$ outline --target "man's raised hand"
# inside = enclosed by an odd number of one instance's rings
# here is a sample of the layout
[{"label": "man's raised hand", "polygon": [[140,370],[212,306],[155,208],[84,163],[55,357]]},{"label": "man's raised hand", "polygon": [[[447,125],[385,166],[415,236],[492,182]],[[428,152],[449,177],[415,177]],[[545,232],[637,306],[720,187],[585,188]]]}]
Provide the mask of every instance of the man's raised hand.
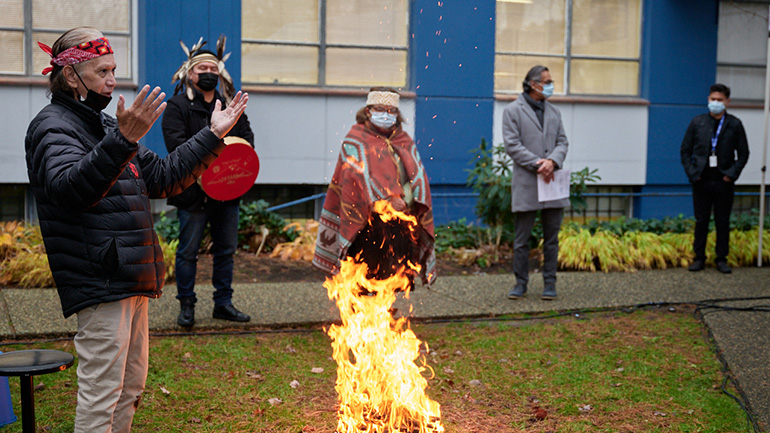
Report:
[{"label": "man's raised hand", "polygon": [[165,97],[165,93],[161,92],[160,87],[155,87],[149,95],[150,85],[145,85],[137,96],[133,103],[129,108],[125,109],[125,99],[122,93],[119,97],[116,115],[120,132],[126,139],[132,142],[137,142],[146,134],[165,109],[166,105],[163,101]]},{"label": "man's raised hand", "polygon": [[220,139],[224,137],[232,128],[236,123],[247,106],[248,94],[239,91],[234,97],[228,107],[223,110],[221,108],[222,105],[220,100],[216,100],[214,109],[211,115],[210,129]]}]

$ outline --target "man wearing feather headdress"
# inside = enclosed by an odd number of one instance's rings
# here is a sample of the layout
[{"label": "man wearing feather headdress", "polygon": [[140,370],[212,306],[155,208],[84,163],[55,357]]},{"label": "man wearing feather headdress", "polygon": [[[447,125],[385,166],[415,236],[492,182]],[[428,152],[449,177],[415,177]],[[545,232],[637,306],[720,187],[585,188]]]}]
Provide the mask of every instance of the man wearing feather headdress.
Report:
[{"label": "man wearing feather headdress", "polygon": [[[194,291],[198,252],[205,229],[209,224],[212,241],[213,266],[212,283],[215,288],[213,318],[247,323],[251,317],[236,309],[232,303],[232,292],[233,258],[237,245],[239,213],[239,199],[220,201],[209,197],[198,184],[194,183],[181,194],[168,200],[169,204],[177,207],[180,226],[179,241],[175,262],[177,288],[180,305],[179,326],[194,326],[194,309],[197,299]],[[166,147],[170,152],[200,131],[208,126],[215,101],[221,101],[223,107],[230,103],[235,92],[231,79],[224,65],[230,54],[224,54],[225,36],[219,36],[216,53],[203,49],[206,42],[201,39],[189,49],[180,41],[183,50],[187,56],[186,60],[173,76],[173,82],[177,82],[175,96],[170,99],[162,120],[162,128]],[[254,137],[245,112],[227,135],[246,139],[253,147]]]}]

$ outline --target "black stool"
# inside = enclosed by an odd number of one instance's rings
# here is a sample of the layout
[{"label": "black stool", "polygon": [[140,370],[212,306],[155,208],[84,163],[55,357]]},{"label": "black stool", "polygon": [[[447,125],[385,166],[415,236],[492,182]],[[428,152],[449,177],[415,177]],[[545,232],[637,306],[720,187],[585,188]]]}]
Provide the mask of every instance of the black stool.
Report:
[{"label": "black stool", "polygon": [[64,370],[74,365],[74,358],[72,354],[56,350],[23,350],[19,351],[0,353],[0,376],[20,376],[22,419],[22,432],[27,433],[35,433],[34,389],[32,376],[46,374]]}]

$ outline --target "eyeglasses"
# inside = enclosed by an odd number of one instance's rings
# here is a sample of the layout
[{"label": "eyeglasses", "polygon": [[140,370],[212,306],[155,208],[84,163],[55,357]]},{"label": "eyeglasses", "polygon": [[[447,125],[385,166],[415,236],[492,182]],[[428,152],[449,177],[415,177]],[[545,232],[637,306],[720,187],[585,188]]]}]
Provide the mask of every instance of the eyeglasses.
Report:
[{"label": "eyeglasses", "polygon": [[545,81],[537,80],[532,80],[535,82],[547,85],[552,84],[554,84],[554,81],[552,80]]},{"label": "eyeglasses", "polygon": [[399,112],[398,108],[389,106],[373,106],[369,108],[371,111],[382,112],[386,112],[390,114],[398,114]]}]

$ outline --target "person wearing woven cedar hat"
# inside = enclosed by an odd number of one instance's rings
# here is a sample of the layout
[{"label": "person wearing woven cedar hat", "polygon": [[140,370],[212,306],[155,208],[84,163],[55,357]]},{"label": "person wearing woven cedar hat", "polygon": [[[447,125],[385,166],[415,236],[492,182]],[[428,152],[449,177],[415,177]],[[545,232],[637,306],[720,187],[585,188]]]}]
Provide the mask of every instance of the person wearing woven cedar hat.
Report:
[{"label": "person wearing woven cedar hat", "polygon": [[119,96],[115,118],[102,111],[108,104],[115,88],[115,60],[108,40],[98,30],[88,27],[79,27],[66,32],[50,47],[38,44],[51,58],[51,65],[42,72],[50,75],[49,90],[52,100],[30,123],[25,140],[26,160],[30,185],[36,200],[41,230],[50,266],[65,316],[77,315],[77,332],[74,342],[78,357],[78,392],[74,432],[79,433],[128,432],[145,386],[148,366],[148,298],[159,298],[165,279],[163,254],[153,226],[150,199],[167,197],[183,191],[213,162],[224,147],[222,139],[239,119],[248,102],[248,95],[237,93],[226,110],[218,103],[211,117],[211,124],[164,159],[139,143],[166,107],[160,87],[143,86],[132,104],[127,105],[123,95]]},{"label": "person wearing woven cedar hat", "polygon": [[[176,253],[175,265],[177,288],[177,298],[180,302],[180,313],[177,321],[180,326],[187,327],[193,326],[195,321],[195,281],[199,248],[207,225],[209,226],[212,242],[213,268],[212,277],[214,309],[213,318],[247,323],[251,317],[237,309],[232,305],[234,256],[237,246],[239,212],[239,199],[221,201],[208,196],[201,186],[195,183],[181,194],[169,199],[168,203],[176,207],[180,225],[179,242]],[[206,43],[201,39],[189,49],[180,41],[186,59],[172,78],[177,84],[174,96],[168,102],[168,106],[163,115],[162,128],[166,147],[170,153],[208,125],[215,103],[229,104],[234,92],[233,84],[224,64],[230,54],[225,54],[225,36],[219,36],[216,53],[203,49]],[[246,140],[253,148],[255,138],[245,113],[228,134]],[[218,83],[221,94],[217,89]]]},{"label": "person wearing woven cedar hat", "polygon": [[[356,122],[343,141],[338,160],[323,206],[313,260],[314,265],[329,273],[338,273],[341,259],[352,257],[367,264],[370,278],[386,279],[408,261],[422,265],[419,274],[424,284],[432,284],[436,278],[434,244],[434,226],[430,190],[427,176],[414,141],[402,128],[403,119],[399,110],[400,96],[394,89],[376,86],[368,93],[366,105],[356,113]],[[394,209],[416,217],[419,229],[412,231],[396,222],[384,223],[372,215],[374,203],[386,199]],[[417,276],[411,268],[406,267],[411,281]]]}]

